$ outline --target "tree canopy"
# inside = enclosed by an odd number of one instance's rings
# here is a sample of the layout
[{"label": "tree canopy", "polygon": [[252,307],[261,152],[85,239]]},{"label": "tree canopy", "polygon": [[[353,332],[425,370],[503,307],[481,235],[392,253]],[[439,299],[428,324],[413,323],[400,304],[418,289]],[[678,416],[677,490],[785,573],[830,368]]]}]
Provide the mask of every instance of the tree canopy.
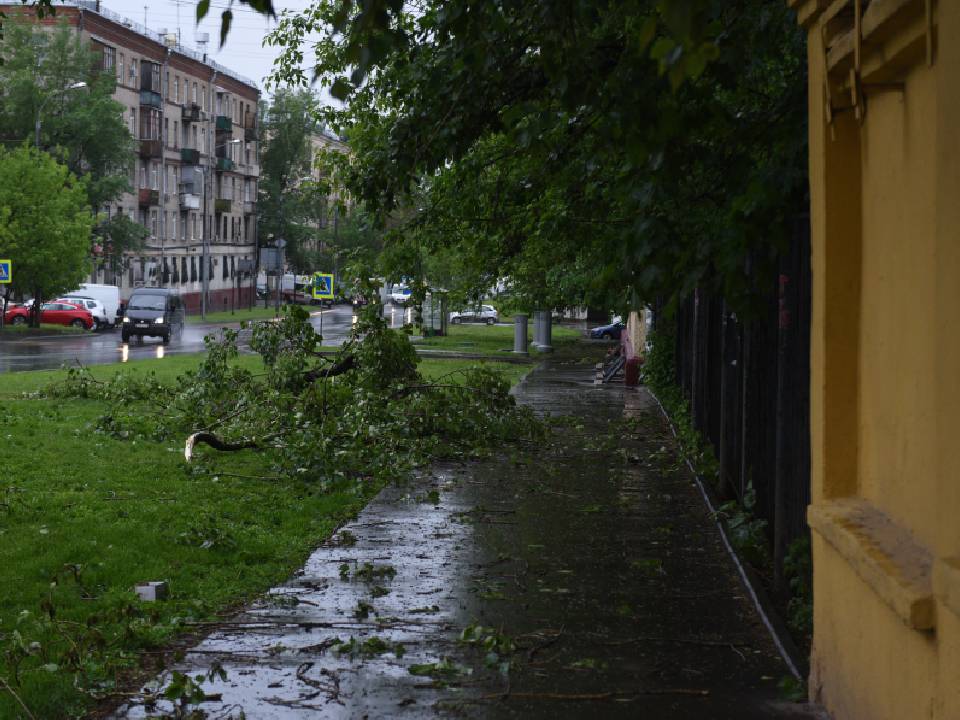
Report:
[{"label": "tree canopy", "polygon": [[[304,14],[283,16],[268,41],[285,48],[274,74],[276,83],[319,83],[344,100],[343,108],[326,108],[321,119],[349,137],[351,156],[342,160],[349,190],[384,220],[399,208],[416,209],[393,237],[415,249],[394,254],[409,260],[453,247],[464,261],[461,281],[478,289],[508,275],[520,297],[539,305],[632,304],[661,294],[680,296],[698,284],[714,284],[734,300],[751,292],[745,269],[769,259],[785,241],[788,222],[805,201],[805,67],[802,37],[790,12],[780,3],[752,0],[734,4],[638,0],[570,3],[455,0],[420,3],[414,12],[390,11],[378,23],[343,11],[348,3],[318,0]],[[302,47],[312,33],[319,33],[316,68],[301,67]]]},{"label": "tree canopy", "polygon": [[0,146],[0,256],[14,260],[12,291],[30,295],[39,301],[76,288],[88,270],[89,240],[94,219],[87,204],[85,183],[71,174],[68,168],[47,154],[28,147],[6,150]]},{"label": "tree canopy", "polygon": [[[35,142],[35,120],[40,119],[39,146],[64,163],[73,174],[84,179],[88,205],[94,213],[131,190],[131,159],[136,153],[135,141],[124,121],[124,106],[113,99],[116,81],[112,72],[100,72],[100,57],[67,26],[45,31],[29,21],[6,22],[4,29],[5,64],[0,64],[0,142],[8,147]],[[141,247],[147,230],[124,216],[102,216],[95,225],[95,243],[101,246],[105,256],[115,261],[126,251]],[[83,87],[71,88],[81,83]]]}]

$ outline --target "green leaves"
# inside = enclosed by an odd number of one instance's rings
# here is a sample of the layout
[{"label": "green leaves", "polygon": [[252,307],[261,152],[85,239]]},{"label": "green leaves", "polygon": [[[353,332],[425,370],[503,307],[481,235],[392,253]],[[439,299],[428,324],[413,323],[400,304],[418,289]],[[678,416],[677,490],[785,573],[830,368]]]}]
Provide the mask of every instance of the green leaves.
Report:
[{"label": "green leaves", "polygon": [[[232,23],[233,15],[232,11],[228,9],[223,12],[221,16],[220,47],[222,48],[224,45]],[[198,10],[199,12],[199,5]]]},{"label": "green leaves", "polygon": [[204,19],[208,13],[210,8],[210,0],[198,0],[196,8],[196,18],[197,24]]}]

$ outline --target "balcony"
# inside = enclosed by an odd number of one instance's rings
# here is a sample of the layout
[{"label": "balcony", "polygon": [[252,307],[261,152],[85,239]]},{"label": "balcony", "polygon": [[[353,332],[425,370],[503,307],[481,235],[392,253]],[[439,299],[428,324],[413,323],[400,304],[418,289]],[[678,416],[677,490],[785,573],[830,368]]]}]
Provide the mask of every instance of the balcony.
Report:
[{"label": "balcony", "polygon": [[243,204],[243,213],[246,215],[251,215],[256,214],[257,210],[257,203],[254,201],[246,200]]},{"label": "balcony", "polygon": [[158,158],[162,157],[162,142],[158,139],[140,139],[140,157],[145,159],[152,158]]},{"label": "balcony", "polygon": [[259,177],[259,166],[255,165],[247,165],[244,170],[243,174],[248,177]]},{"label": "balcony", "polygon": [[190,148],[182,148],[180,152],[181,154],[181,162],[186,165],[199,165],[200,161],[200,154],[199,150]]},{"label": "balcony", "polygon": [[180,211],[199,210],[201,206],[201,199],[199,195],[188,192],[181,192],[179,198]]},{"label": "balcony", "polygon": [[182,107],[182,120],[184,123],[191,122],[199,122],[202,118],[200,105],[196,103],[185,103]]},{"label": "balcony", "polygon": [[231,132],[233,127],[232,119],[228,116],[218,115],[215,121],[217,132]]},{"label": "balcony", "polygon": [[147,188],[141,188],[138,192],[138,202],[140,207],[146,207],[159,205],[159,190],[154,190]]},{"label": "balcony", "polygon": [[248,111],[244,114],[243,124],[244,132],[244,138],[246,142],[251,142],[256,140],[258,136],[257,119],[255,113]]},{"label": "balcony", "polygon": [[230,158],[222,157],[218,157],[217,160],[216,169],[218,172],[231,171],[234,169],[234,162]]},{"label": "balcony", "polygon": [[140,90],[140,106],[154,108],[158,110],[162,108],[162,99],[160,93],[147,90]]},{"label": "balcony", "polygon": [[161,68],[159,64],[145,61],[141,63],[140,89],[158,94],[161,93]]},{"label": "balcony", "polygon": [[232,212],[232,199],[216,198],[214,204],[214,209],[216,213],[228,213]]}]

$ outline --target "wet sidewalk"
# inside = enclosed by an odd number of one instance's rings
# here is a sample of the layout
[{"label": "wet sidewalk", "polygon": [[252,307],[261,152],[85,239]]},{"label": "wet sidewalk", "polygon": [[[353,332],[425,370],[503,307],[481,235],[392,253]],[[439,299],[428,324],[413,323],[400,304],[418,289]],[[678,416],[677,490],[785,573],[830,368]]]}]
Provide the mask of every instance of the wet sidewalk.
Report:
[{"label": "wet sidewalk", "polygon": [[[218,629],[191,651],[175,669],[192,676],[221,665],[227,676],[203,683],[208,700],[192,706],[219,718],[369,718],[399,717],[543,718],[624,717],[723,719],[808,718],[814,714],[778,699],[777,682],[789,672],[751,603],[692,479],[677,461],[672,436],[654,400],[646,391],[592,385],[592,366],[559,364],[534,371],[517,390],[518,400],[553,418],[548,439],[538,447],[507,450],[502,457],[478,463],[443,467],[403,487],[390,487],[314,555],[294,578]],[[141,718],[173,711],[168,701],[144,704],[144,697],[117,712],[116,718]]]}]

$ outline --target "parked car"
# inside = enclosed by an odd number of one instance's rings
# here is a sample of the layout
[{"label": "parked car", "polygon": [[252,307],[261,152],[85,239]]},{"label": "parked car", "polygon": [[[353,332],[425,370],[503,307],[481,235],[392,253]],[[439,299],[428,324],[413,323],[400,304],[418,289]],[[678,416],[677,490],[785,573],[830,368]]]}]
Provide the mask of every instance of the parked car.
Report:
[{"label": "parked car", "polygon": [[92,298],[97,301],[103,306],[108,323],[114,326],[120,323],[122,319],[119,315],[120,297],[120,290],[118,286],[114,285],[90,283],[82,283],[78,289],[67,294],[65,298],[76,297]]},{"label": "parked car", "polygon": [[590,337],[593,339],[603,339],[608,340],[612,339],[619,340],[625,326],[620,317],[614,317],[611,322],[607,325],[595,328],[590,330]]},{"label": "parked car", "polygon": [[84,296],[77,294],[71,294],[58,299],[54,302],[59,302],[76,304],[88,310],[93,316],[95,324],[95,330],[99,330],[105,327],[109,327],[112,323],[108,316],[106,309],[101,302],[91,297]]},{"label": "parked car", "polygon": [[388,297],[388,298],[393,305],[405,306],[411,302],[412,296],[410,288],[402,285],[395,285]]},{"label": "parked car", "polygon": [[[93,316],[87,309],[77,304],[63,301],[48,302],[41,306],[40,321],[45,324],[56,324],[91,330],[95,324]],[[31,306],[25,304],[11,307],[4,316],[4,323],[15,325],[28,323],[31,310]]]},{"label": "parked car", "polygon": [[182,334],[184,322],[184,312],[183,303],[176,290],[161,288],[136,288],[128,300],[122,325],[122,342],[127,343],[134,334],[141,338],[145,336],[159,336],[164,344],[169,343],[172,336]]},{"label": "parked car", "polygon": [[491,305],[482,305],[450,313],[449,322],[453,324],[457,324],[465,322],[482,322],[491,325],[495,324],[499,319],[498,311]]}]

